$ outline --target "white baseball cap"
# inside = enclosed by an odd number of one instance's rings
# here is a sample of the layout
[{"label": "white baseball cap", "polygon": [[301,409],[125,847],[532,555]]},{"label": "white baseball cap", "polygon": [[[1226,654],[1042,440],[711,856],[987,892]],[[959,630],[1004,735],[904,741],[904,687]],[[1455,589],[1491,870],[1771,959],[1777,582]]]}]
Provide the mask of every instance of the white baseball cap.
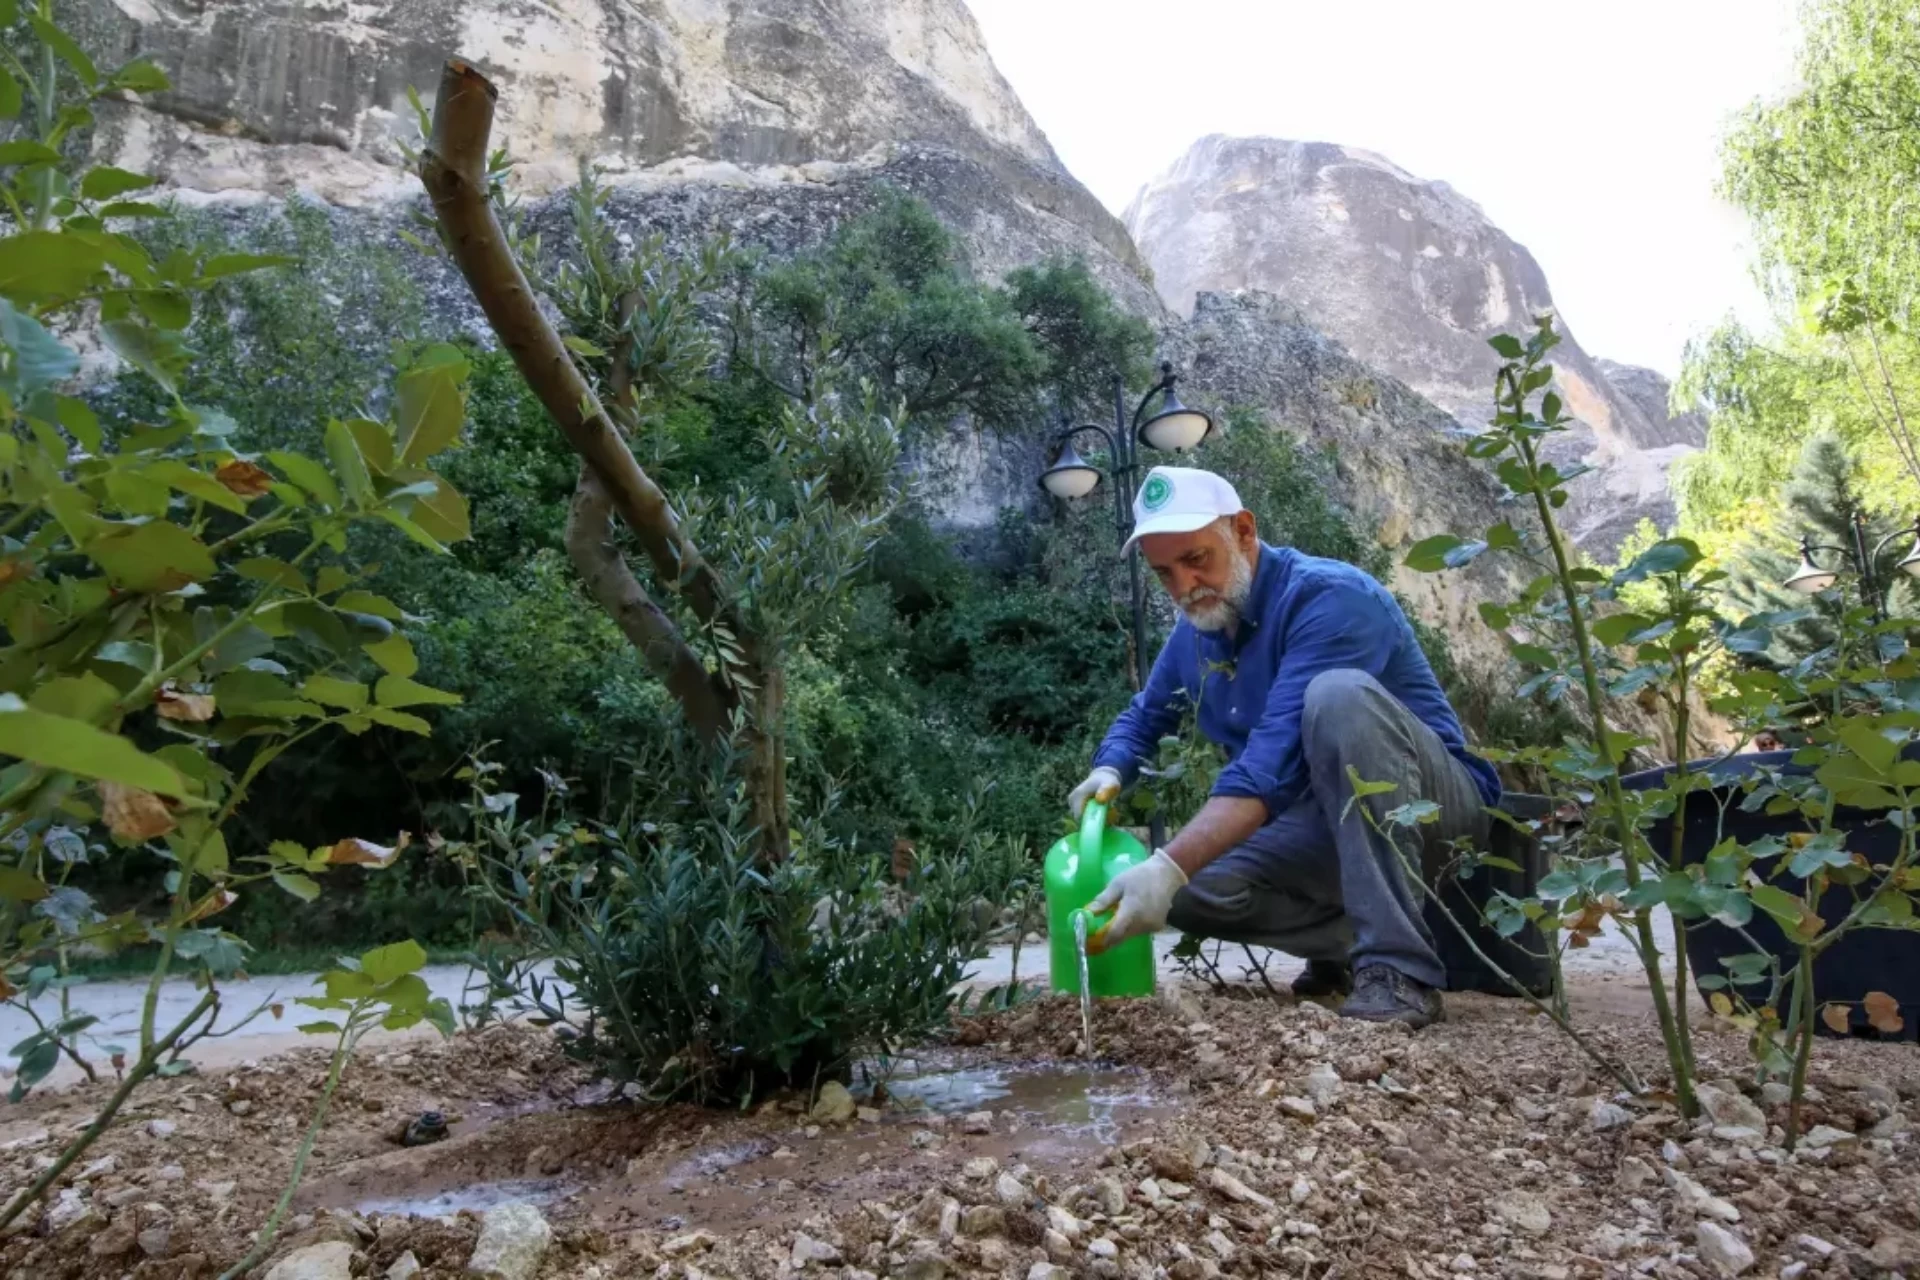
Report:
[{"label": "white baseball cap", "polygon": [[1123,555],[1142,537],[1157,534],[1194,532],[1244,509],[1235,488],[1215,473],[1197,469],[1167,466],[1152,467],[1134,500],[1134,531],[1123,548]]}]

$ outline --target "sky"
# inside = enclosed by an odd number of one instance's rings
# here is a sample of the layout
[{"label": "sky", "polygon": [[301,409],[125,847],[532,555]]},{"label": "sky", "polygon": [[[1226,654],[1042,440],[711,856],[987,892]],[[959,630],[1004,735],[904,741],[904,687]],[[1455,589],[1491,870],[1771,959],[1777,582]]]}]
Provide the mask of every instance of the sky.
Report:
[{"label": "sky", "polygon": [[992,56],[1071,172],[1118,215],[1144,183],[1209,132],[1331,142],[1378,152],[1421,178],[1446,180],[1538,259],[1566,324],[1589,353],[1677,374],[1686,341],[1732,313],[1752,323],[1765,322],[1743,219],[1715,196],[1718,142],[1731,115],[1752,100],[1781,93],[1792,84],[1798,5],[1792,0],[1272,0],[968,0]]}]

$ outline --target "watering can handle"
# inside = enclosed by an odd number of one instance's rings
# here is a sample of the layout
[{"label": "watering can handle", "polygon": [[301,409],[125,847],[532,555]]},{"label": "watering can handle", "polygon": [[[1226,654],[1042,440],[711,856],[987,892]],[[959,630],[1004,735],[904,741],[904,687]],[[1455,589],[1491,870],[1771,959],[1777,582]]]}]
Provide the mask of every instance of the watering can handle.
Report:
[{"label": "watering can handle", "polygon": [[1096,799],[1089,799],[1083,811],[1079,836],[1079,857],[1075,876],[1076,888],[1088,899],[1105,887],[1103,849],[1108,805]]}]

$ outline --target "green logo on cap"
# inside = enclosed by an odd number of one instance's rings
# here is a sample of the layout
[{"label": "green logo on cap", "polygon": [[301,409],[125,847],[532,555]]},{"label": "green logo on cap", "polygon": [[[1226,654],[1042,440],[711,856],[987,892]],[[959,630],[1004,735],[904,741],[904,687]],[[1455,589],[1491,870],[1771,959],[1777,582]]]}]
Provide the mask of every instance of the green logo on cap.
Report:
[{"label": "green logo on cap", "polygon": [[1141,492],[1141,502],[1144,509],[1150,512],[1158,510],[1166,505],[1173,495],[1173,485],[1165,476],[1155,474],[1148,479]]}]

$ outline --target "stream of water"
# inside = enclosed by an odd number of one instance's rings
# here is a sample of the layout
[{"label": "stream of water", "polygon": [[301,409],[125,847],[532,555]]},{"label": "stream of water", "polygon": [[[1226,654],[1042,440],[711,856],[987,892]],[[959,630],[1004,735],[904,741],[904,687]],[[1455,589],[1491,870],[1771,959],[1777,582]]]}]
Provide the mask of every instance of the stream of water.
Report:
[{"label": "stream of water", "polygon": [[1087,946],[1088,918],[1085,911],[1075,911],[1072,916],[1078,962],[1084,1053],[1090,1059],[1093,1054],[1093,1039],[1091,1033],[1091,1016],[1092,1000],[1090,985]]}]

